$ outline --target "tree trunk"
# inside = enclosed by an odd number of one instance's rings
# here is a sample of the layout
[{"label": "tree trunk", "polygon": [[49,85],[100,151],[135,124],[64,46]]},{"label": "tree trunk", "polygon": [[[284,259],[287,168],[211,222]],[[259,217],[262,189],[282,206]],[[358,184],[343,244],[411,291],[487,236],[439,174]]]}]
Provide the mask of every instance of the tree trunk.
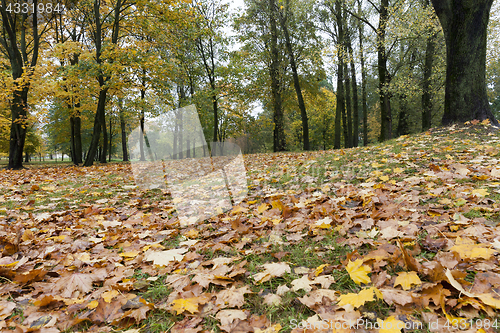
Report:
[{"label": "tree trunk", "polygon": [[[74,162],[77,166],[78,165],[82,163],[82,147],[81,126],[81,122],[80,111],[77,109],[76,114],[74,118],[74,138],[75,158]],[[78,102],[75,106],[75,108],[79,108],[80,104]]]},{"label": "tree trunk", "polygon": [[344,86],[343,77],[344,79],[343,68],[344,68],[342,55],[344,34],[343,31],[343,25],[341,9],[341,5],[339,0],[336,0],[336,18],[338,30],[338,38],[337,42],[338,48],[338,59],[337,82],[337,101],[335,121],[335,128],[334,149],[340,149],[341,145],[341,118],[345,111],[344,90]]},{"label": "tree trunk", "polygon": [[[72,143],[71,141],[72,155],[73,164],[78,165],[82,163],[82,150],[81,131],[81,127],[80,106],[80,102],[74,103],[73,102],[72,98],[70,98],[70,103],[68,103],[72,112],[70,120],[71,126],[71,135]],[[76,66],[79,62],[79,57],[77,54],[73,54],[73,55],[70,59],[71,66]],[[76,37],[72,40],[76,42]]]},{"label": "tree trunk", "polygon": [[481,120],[489,119],[493,124],[498,125],[497,121],[490,110],[487,94],[485,74],[486,62],[487,29],[491,7],[494,0],[431,0],[444,32],[447,54],[447,66],[445,96],[445,108],[442,120],[443,125],[476,119]]},{"label": "tree trunk", "polygon": [[[27,14],[20,15],[9,11],[6,6],[6,2],[2,1],[0,8],[2,27],[2,35],[0,38],[0,51],[8,57],[12,71],[12,77],[15,83],[15,88],[12,94],[11,107],[11,129],[9,147],[9,161],[7,167],[9,169],[19,169],[23,168],[23,152],[26,138],[28,115],[27,105],[30,81],[37,63],[40,43],[40,36],[38,30],[38,1],[34,0],[32,4],[33,10],[29,24]],[[26,37],[29,33],[31,27],[32,41],[27,42]],[[30,47],[32,56],[30,61],[28,57],[28,47]],[[16,81],[24,75],[22,85]]]},{"label": "tree trunk", "polygon": [[408,105],[407,96],[403,94],[400,97],[400,108],[397,133],[398,131],[398,136],[405,135],[409,134],[408,113]]},{"label": "tree trunk", "polygon": [[381,131],[379,139],[381,142],[392,138],[392,117],[390,105],[390,97],[387,88],[389,84],[387,66],[387,57],[385,45],[385,40],[386,28],[389,16],[388,12],[389,0],[381,0],[379,22],[379,26],[377,32],[377,48],[378,66],[380,98],[381,116]]},{"label": "tree trunk", "polygon": [[85,158],[84,166],[92,166],[96,156],[99,145],[101,130],[101,112],[104,113],[105,111],[105,107],[107,91],[108,88],[105,88],[100,91],[99,95],[97,108],[94,123],[93,131],[90,146]]},{"label": "tree trunk", "polygon": [[112,139],[113,135],[112,130],[112,120],[110,116],[109,123],[109,137],[108,158],[108,162],[111,162],[112,148]]},{"label": "tree trunk", "polygon": [[107,161],[106,156],[107,158],[107,152],[108,136],[107,125],[106,127],[105,111],[106,99],[105,99],[102,110],[99,114],[100,117],[99,117],[101,125],[102,135],[102,153],[100,157],[100,163],[106,163]]},{"label": "tree trunk", "polygon": [[276,5],[275,0],[268,0],[270,20],[271,45],[271,63],[270,67],[271,87],[273,99],[273,118],[274,124],[273,139],[273,148],[274,152],[285,151],[284,119],[280,89],[279,74],[279,62],[278,37],[275,14],[276,16]]},{"label": "tree trunk", "polygon": [[353,146],[352,129],[352,114],[351,91],[351,84],[350,82],[348,62],[346,58],[344,70],[345,82],[344,86],[345,90],[346,115],[347,121],[347,128],[344,129],[344,133],[347,134],[345,143],[345,147],[351,148]]},{"label": "tree trunk", "polygon": [[[425,131],[431,128],[432,124],[432,93],[430,88],[433,65],[435,53],[435,48],[437,33],[433,33],[428,36],[426,43],[426,49],[424,65],[423,74],[423,81],[422,86],[423,90],[422,97],[422,131]],[[430,5],[429,0],[423,5],[426,7]]]},{"label": "tree trunk", "polygon": [[[294,86],[296,92],[298,104],[301,115],[303,134],[303,150],[310,150],[309,135],[308,118],[306,109],[301,89],[300,84],[295,57],[287,25],[286,19],[283,15],[279,15],[281,23],[285,38],[285,41],[288,53],[290,64],[292,71]],[[289,0],[286,0],[286,16],[288,16]]]},{"label": "tree trunk", "polygon": [[145,161],[144,145],[145,127],[145,115],[144,106],[145,90],[141,88],[141,100],[142,104],[141,104],[140,125],[140,135],[139,139],[140,155],[140,161]]},{"label": "tree trunk", "polygon": [[[104,163],[106,162],[106,146],[107,138],[105,118],[105,109],[107,93],[109,87],[105,87],[106,83],[109,81],[110,77],[104,77],[102,73],[99,73],[98,77],[98,81],[100,89],[97,108],[95,117],[94,126],[91,142],[84,164],[84,166],[91,166],[96,156],[101,130],[103,131],[103,141],[104,139],[103,152],[105,153],[101,155],[100,161]],[[95,30],[94,38],[96,49],[96,62],[100,65],[102,62],[101,56],[102,46],[102,25],[100,13],[100,1],[94,0],[94,8]],[[113,24],[111,40],[111,44],[117,44],[118,40],[120,16],[121,11],[124,0],[117,0],[115,3]],[[104,155],[104,161],[102,157]]]},{"label": "tree trunk", "polygon": [[[361,72],[362,82],[362,100],[363,122],[363,145],[366,146],[368,145],[368,126],[367,115],[368,111],[367,104],[366,76],[365,61],[364,57],[363,40],[363,27],[360,21],[358,19],[359,40]],[[358,0],[358,13],[362,12],[361,11],[361,0]]]},{"label": "tree trunk", "polygon": [[119,107],[120,125],[121,129],[121,133],[122,149],[123,161],[125,162],[129,161],[129,159],[127,147],[126,124],[125,119],[123,107],[123,99],[119,97],[118,103]]},{"label": "tree trunk", "polygon": [[356,71],[354,62],[353,57],[353,52],[350,40],[349,41],[348,47],[350,62],[351,77],[352,95],[352,102],[353,124],[353,130],[352,139],[353,137],[352,146],[356,148],[359,144],[359,108],[358,91],[356,77]]},{"label": "tree trunk", "polygon": [[75,148],[74,129],[74,117],[72,116],[70,116],[70,155],[71,159],[75,165],[77,165],[75,162],[76,157],[75,154]]}]

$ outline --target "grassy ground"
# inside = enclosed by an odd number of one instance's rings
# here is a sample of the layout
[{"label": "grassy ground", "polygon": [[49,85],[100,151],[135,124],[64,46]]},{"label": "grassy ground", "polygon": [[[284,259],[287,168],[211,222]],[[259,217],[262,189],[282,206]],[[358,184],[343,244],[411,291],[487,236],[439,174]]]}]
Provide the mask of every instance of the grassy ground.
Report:
[{"label": "grassy ground", "polygon": [[[66,332],[79,331],[182,332],[179,323],[202,318],[192,329],[219,332],[233,325],[233,332],[251,325],[267,332],[298,332],[293,324],[317,315],[345,313],[346,308],[336,305],[342,295],[358,294],[370,286],[423,296],[432,287],[441,286],[444,301],[404,304],[377,297],[349,310],[360,318],[375,322],[393,317],[404,322],[438,320],[457,318],[473,319],[475,331],[480,332],[477,323],[486,319],[499,320],[496,306],[477,301],[465,305],[463,296],[444,277],[419,266],[417,273],[422,282],[403,290],[394,283],[400,274],[410,271],[402,249],[421,265],[428,263],[449,264],[452,247],[458,237],[467,237],[494,250],[492,243],[499,231],[500,180],[494,170],[500,157],[499,134],[488,125],[470,125],[436,129],[418,135],[401,137],[381,144],[344,150],[300,153],[258,154],[245,157],[249,192],[245,200],[235,208],[196,224],[181,226],[173,206],[174,199],[168,189],[142,190],[137,187],[129,164],[114,163],[86,168],[52,164],[28,164],[25,171],[0,171],[0,221],[3,256],[15,262],[26,256],[30,261],[15,274],[25,274],[44,266],[46,277],[19,282],[2,267],[13,263],[0,263],[2,303],[16,305],[12,313],[0,316],[6,328],[35,327],[28,319],[32,313],[60,313],[58,325],[49,326]],[[22,302],[28,296],[38,301],[51,293],[37,283],[52,284],[71,272],[90,274],[97,267],[110,267],[110,262],[115,266],[104,281],[91,283],[92,290],[73,294],[78,310],[67,301],[40,306],[36,301]],[[496,252],[494,256],[456,257],[458,265],[452,268],[453,276],[470,290],[482,290],[485,282],[476,276],[489,271],[496,280],[499,272]],[[95,307],[102,299],[102,293],[118,290],[124,296],[139,295],[149,307],[144,314],[112,320],[113,313],[99,322],[96,313],[119,301],[116,297]],[[159,246],[165,251],[182,248],[185,241],[198,241],[189,247],[189,258],[163,266],[156,266],[142,258],[148,253],[143,246]],[[326,297],[311,305],[305,301],[319,286],[293,291],[293,285],[305,275],[312,281],[320,276],[329,276],[335,281],[325,288],[336,291],[335,299]],[[227,258],[229,272],[240,264],[242,272],[233,276],[224,270],[205,287],[197,281],[217,267],[208,262]],[[370,283],[356,283],[346,268],[348,262],[360,258],[370,269]],[[232,306],[219,304],[214,300],[231,287],[239,288],[248,287],[242,302]],[[268,263],[287,263],[291,270],[258,283],[256,278]],[[204,295],[211,299],[196,304],[196,310],[176,309],[172,301],[193,299]],[[229,308],[245,313],[246,319],[237,319],[224,326],[219,311]],[[51,246],[57,250],[47,257],[51,267],[32,252]],[[94,239],[72,252],[66,247],[66,235],[72,241]],[[186,276],[192,281],[182,289],[169,279],[173,276]],[[365,259],[384,249],[391,255],[382,260]],[[486,226],[484,235],[470,235],[470,226]],[[89,252],[91,260],[68,261],[68,255],[80,258],[82,252]],[[397,237],[386,236],[383,230],[396,225]],[[422,328],[405,332],[431,332],[431,327],[426,323]],[[11,235],[21,231],[23,238],[15,245]],[[130,269],[120,280],[118,272],[120,266]],[[269,296],[278,294],[280,302],[267,302]],[[21,286],[23,291],[12,292],[14,284]],[[492,282],[491,289],[500,291],[500,286]],[[154,235],[161,230],[165,236]],[[486,332],[499,330],[489,327]],[[398,247],[398,239],[405,245]]]}]

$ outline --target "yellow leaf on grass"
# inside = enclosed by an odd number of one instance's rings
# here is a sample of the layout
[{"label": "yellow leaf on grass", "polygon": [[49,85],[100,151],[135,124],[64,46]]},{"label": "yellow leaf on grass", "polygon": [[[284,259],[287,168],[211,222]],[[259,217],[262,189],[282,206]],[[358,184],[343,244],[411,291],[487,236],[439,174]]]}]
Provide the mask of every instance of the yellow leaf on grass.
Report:
[{"label": "yellow leaf on grass", "polygon": [[349,261],[348,265],[346,266],[346,270],[347,270],[352,280],[357,284],[364,283],[366,284],[371,282],[370,278],[367,274],[372,271],[371,270],[369,266],[363,265],[363,261],[360,259],[358,259],[353,262]]},{"label": "yellow leaf on grass", "polygon": [[473,190],[472,191],[472,195],[475,197],[484,197],[490,194],[489,193],[486,189],[475,189]]},{"label": "yellow leaf on grass", "polygon": [[398,275],[395,280],[394,287],[398,286],[396,285],[402,285],[400,286],[404,289],[402,290],[407,290],[411,289],[411,285],[419,285],[422,283],[417,274],[413,271],[409,272],[402,272],[398,273]]},{"label": "yellow leaf on grass", "polygon": [[380,328],[379,333],[397,333],[401,332],[401,329],[405,328],[405,324],[404,322],[397,319],[393,316],[389,316],[386,320],[382,320],[378,318],[377,317],[377,321],[378,323]]},{"label": "yellow leaf on grass", "polygon": [[367,302],[375,300],[374,295],[378,298],[383,298],[381,293],[376,287],[370,287],[372,288],[365,289],[361,291],[357,294],[353,293],[347,293],[349,294],[339,296],[339,300],[338,305],[342,307],[342,306],[347,305],[352,305],[355,309],[363,305]]},{"label": "yellow leaf on grass", "polygon": [[319,266],[315,269],[314,274],[316,277],[323,272],[324,268],[330,265],[326,264],[324,264]]},{"label": "yellow leaf on grass", "polygon": [[389,177],[385,175],[386,176],[381,176],[378,178],[382,181],[384,181],[384,182],[389,180]]},{"label": "yellow leaf on grass", "polygon": [[192,314],[198,312],[198,299],[199,298],[195,297],[193,298],[181,299],[177,299],[172,302],[171,305],[171,309],[175,311],[176,311],[177,315],[178,315],[186,311],[188,311]]},{"label": "yellow leaf on grass", "polygon": [[488,260],[496,251],[490,248],[487,248],[485,244],[476,244],[473,240],[466,238],[457,237],[454,246],[450,250],[458,253],[462,259],[473,259],[482,258]]}]

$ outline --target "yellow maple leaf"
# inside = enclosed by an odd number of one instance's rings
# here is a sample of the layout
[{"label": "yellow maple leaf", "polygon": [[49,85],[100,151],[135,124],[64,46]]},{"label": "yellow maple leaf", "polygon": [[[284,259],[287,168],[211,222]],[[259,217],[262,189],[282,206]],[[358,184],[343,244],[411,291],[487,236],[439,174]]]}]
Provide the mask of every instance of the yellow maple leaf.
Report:
[{"label": "yellow maple leaf", "polygon": [[372,271],[371,270],[369,266],[363,265],[363,261],[360,259],[358,259],[353,262],[349,261],[348,265],[346,266],[346,270],[347,270],[352,280],[357,284],[364,283],[366,284],[371,282],[370,278],[367,274]]},{"label": "yellow maple leaf", "polygon": [[475,197],[484,197],[490,194],[489,193],[486,189],[475,189],[473,190],[472,191],[472,195]]},{"label": "yellow maple leaf", "polygon": [[[355,308],[357,308],[363,305],[367,302],[375,300],[374,299],[374,293],[377,294],[375,290],[373,290],[377,288],[372,287],[372,288],[365,289],[359,292],[358,294],[354,293],[350,293],[343,295],[339,296],[339,300],[338,305],[342,307],[342,306],[350,304],[351,305]],[[378,291],[377,289],[378,293],[381,293]]]},{"label": "yellow maple leaf", "polygon": [[268,209],[268,205],[265,203],[261,204],[257,209],[258,213],[261,214],[266,210]]},{"label": "yellow maple leaf", "polygon": [[488,260],[495,253],[495,249],[487,248],[485,244],[477,244],[472,240],[465,238],[457,237],[454,246],[450,250],[458,253],[462,259],[473,259],[482,258]]},{"label": "yellow maple leaf", "polygon": [[393,169],[393,172],[397,174],[402,173],[404,170],[398,167],[397,167]]},{"label": "yellow maple leaf", "polygon": [[393,316],[389,316],[386,320],[382,320],[378,318],[377,317],[377,321],[378,323],[380,328],[379,333],[398,333],[405,327],[405,323],[404,322],[397,319]]},{"label": "yellow maple leaf", "polygon": [[389,177],[385,175],[384,176],[380,176],[379,178],[381,181],[385,181],[384,182],[389,180]]},{"label": "yellow maple leaf", "polygon": [[175,310],[177,314],[178,315],[186,311],[188,311],[192,314],[198,312],[198,297],[194,297],[194,298],[181,299],[177,299],[172,302],[171,305],[171,310]]},{"label": "yellow maple leaf", "polygon": [[411,285],[419,285],[422,283],[416,272],[412,271],[410,272],[402,272],[398,273],[398,275],[395,280],[394,287],[398,286],[396,285],[402,285],[400,286],[404,289],[402,290],[407,290],[411,289]]},{"label": "yellow maple leaf", "polygon": [[199,232],[195,229],[191,229],[183,235],[185,236],[185,237],[193,239],[198,237],[199,236]]}]

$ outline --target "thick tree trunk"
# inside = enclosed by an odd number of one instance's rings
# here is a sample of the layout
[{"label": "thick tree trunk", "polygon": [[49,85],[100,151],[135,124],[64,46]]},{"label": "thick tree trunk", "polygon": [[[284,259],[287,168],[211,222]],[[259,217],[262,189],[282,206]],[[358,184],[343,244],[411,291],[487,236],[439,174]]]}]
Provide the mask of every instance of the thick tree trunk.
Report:
[{"label": "thick tree trunk", "polygon": [[278,34],[276,24],[276,5],[275,0],[268,0],[269,13],[270,19],[271,45],[271,63],[270,68],[271,88],[273,99],[273,120],[274,124],[273,139],[273,148],[274,152],[284,151],[286,149],[285,145],[284,122],[279,77],[279,61],[278,38]]},{"label": "thick tree trunk", "polygon": [[341,145],[341,116],[345,113],[344,88],[344,84],[343,77],[344,79],[343,68],[344,68],[342,55],[344,34],[343,29],[343,24],[341,8],[341,4],[339,0],[336,0],[336,18],[338,30],[338,38],[337,42],[339,53],[338,51],[337,90],[337,101],[335,121],[335,126],[334,149],[340,149]]},{"label": "thick tree trunk", "polygon": [[[295,57],[287,25],[286,18],[281,15],[280,16],[281,23],[285,38],[285,41],[288,53],[290,64],[292,71],[294,86],[296,92],[298,104],[301,115],[302,124],[303,144],[303,150],[310,150],[309,135],[308,118],[300,84]],[[289,2],[287,0],[286,8],[288,11]]]},{"label": "thick tree trunk", "polygon": [[486,64],[487,29],[491,7],[494,0],[431,0],[443,28],[446,43],[447,57],[447,68],[445,94],[445,108],[442,120],[443,125],[476,119],[481,120],[489,119],[493,124],[498,125],[497,121],[491,112],[487,95],[485,74]]},{"label": "thick tree trunk", "polygon": [[105,108],[106,98],[108,88],[105,88],[100,91],[99,95],[97,108],[94,123],[93,131],[90,146],[85,158],[84,166],[92,166],[95,159],[96,159],[96,155],[99,147],[99,143],[100,139],[102,119],[101,114],[105,112]]},{"label": "thick tree trunk", "polygon": [[379,26],[377,32],[377,48],[378,66],[380,98],[381,116],[381,131],[379,139],[381,142],[392,138],[392,117],[390,105],[390,97],[387,88],[389,84],[387,66],[387,57],[385,45],[385,40],[386,28],[389,16],[388,12],[389,0],[381,0],[379,22]]},{"label": "thick tree trunk", "polygon": [[10,139],[9,156],[8,169],[13,169],[15,170],[23,168],[22,161],[23,163],[23,152],[26,136],[27,108],[27,97],[28,89],[23,89],[14,91],[11,107],[11,113],[12,117],[11,126]]}]

